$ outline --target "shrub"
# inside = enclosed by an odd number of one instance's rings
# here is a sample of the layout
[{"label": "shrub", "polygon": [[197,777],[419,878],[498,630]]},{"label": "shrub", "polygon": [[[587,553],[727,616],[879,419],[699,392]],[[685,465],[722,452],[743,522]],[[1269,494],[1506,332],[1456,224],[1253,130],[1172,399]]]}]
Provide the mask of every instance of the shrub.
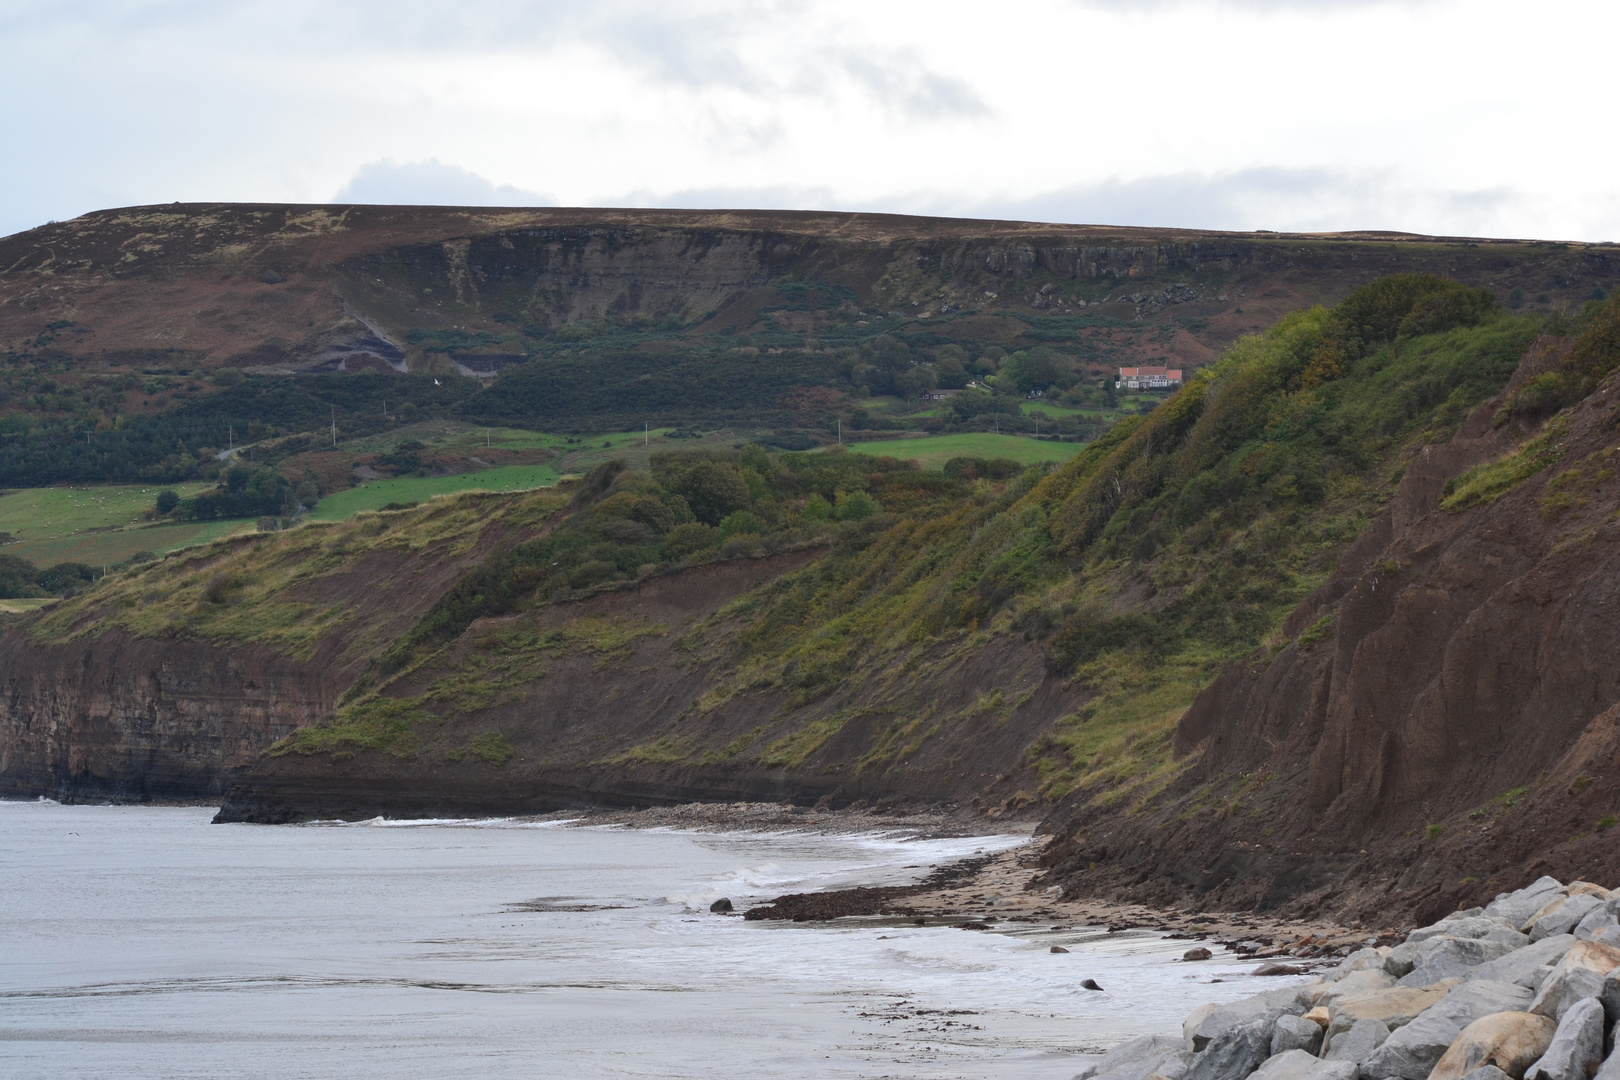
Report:
[{"label": "shrub", "polygon": [[173,489],[165,489],[158,494],[155,505],[157,513],[161,515],[166,515],[173,511],[180,501],[178,494]]},{"label": "shrub", "polygon": [[752,534],[758,536],[768,531],[768,524],[758,515],[746,509],[731,514],[722,520],[719,526],[720,540],[725,541],[738,534]]},{"label": "shrub", "polygon": [[20,557],[6,554],[0,554],[0,597],[5,599],[42,596],[44,592],[36,582],[36,569],[32,563]]},{"label": "shrub", "polygon": [[804,518],[809,521],[818,522],[828,521],[832,518],[834,511],[832,504],[820,494],[813,494],[806,500],[802,513]]},{"label": "shrub", "polygon": [[857,491],[837,494],[836,511],[838,518],[845,521],[860,521],[870,517],[879,512],[881,508],[876,500],[865,492]]},{"label": "shrub", "polygon": [[59,595],[70,595],[95,581],[97,573],[93,567],[80,562],[62,562],[39,572],[35,582],[46,592]]},{"label": "shrub", "polygon": [[676,526],[664,537],[664,550],[671,559],[680,559],[713,547],[719,542],[719,529],[697,521]]}]

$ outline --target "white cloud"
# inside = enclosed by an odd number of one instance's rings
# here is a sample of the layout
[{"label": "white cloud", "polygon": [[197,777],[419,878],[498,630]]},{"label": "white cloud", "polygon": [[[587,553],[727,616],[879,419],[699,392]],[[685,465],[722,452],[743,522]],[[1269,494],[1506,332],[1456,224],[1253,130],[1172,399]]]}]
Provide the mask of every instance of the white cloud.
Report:
[{"label": "white cloud", "polygon": [[339,203],[490,206],[548,206],[556,201],[547,196],[505,184],[500,185],[460,167],[430,159],[422,162],[399,163],[389,160],[370,163],[361,167],[355,175],[330,201]]},{"label": "white cloud", "polygon": [[21,167],[0,171],[0,232],[110,204],[198,199],[321,201],[345,190],[352,197],[576,204],[756,196],[870,210],[971,213],[1214,227],[1380,228],[1611,240],[1620,234],[1620,146],[1602,136],[1593,112],[1613,97],[1607,72],[1620,12],[1609,0],[1551,0],[1534,8],[1499,0],[1048,0],[999,9],[957,0],[679,0],[464,0],[453,6],[426,0],[238,0],[0,0],[0,62],[17,92],[0,115],[0,139]]}]

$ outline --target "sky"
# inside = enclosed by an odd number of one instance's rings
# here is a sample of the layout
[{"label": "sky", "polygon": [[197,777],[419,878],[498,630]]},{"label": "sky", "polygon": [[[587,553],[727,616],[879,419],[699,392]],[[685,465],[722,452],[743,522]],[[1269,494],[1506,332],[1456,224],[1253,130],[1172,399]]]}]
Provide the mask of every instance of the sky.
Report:
[{"label": "sky", "polygon": [[1044,0],[1025,3],[858,0],[242,0],[0,0],[0,68],[7,84],[0,122],[0,236],[103,207],[182,201],[357,202],[854,210],[1127,225],[1290,230],[1392,229],[1435,234],[1620,241],[1620,141],[1612,137],[1620,7],[1611,0]]}]

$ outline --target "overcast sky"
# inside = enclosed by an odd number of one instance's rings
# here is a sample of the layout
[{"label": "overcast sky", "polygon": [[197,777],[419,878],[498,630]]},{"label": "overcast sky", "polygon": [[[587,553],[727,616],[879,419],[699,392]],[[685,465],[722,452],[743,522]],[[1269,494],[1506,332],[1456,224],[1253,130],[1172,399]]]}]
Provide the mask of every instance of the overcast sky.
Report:
[{"label": "overcast sky", "polygon": [[0,235],[107,206],[182,200],[429,202],[486,204],[824,208],[1231,229],[1397,229],[1431,233],[1620,240],[1620,142],[1614,136],[1620,5],[1606,0],[1055,0],[1019,4],[848,0],[454,0],[219,0],[1,0]]}]

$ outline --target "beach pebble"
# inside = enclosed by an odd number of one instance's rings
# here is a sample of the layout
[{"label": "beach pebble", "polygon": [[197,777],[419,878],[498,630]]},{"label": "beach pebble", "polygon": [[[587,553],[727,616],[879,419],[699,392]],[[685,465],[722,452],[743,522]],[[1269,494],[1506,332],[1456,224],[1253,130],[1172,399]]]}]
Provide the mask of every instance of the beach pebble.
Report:
[{"label": "beach pebble", "polygon": [[1213,954],[1210,950],[1206,948],[1200,947],[1188,950],[1182,955],[1182,960],[1187,961],[1203,961],[1211,959]]}]

